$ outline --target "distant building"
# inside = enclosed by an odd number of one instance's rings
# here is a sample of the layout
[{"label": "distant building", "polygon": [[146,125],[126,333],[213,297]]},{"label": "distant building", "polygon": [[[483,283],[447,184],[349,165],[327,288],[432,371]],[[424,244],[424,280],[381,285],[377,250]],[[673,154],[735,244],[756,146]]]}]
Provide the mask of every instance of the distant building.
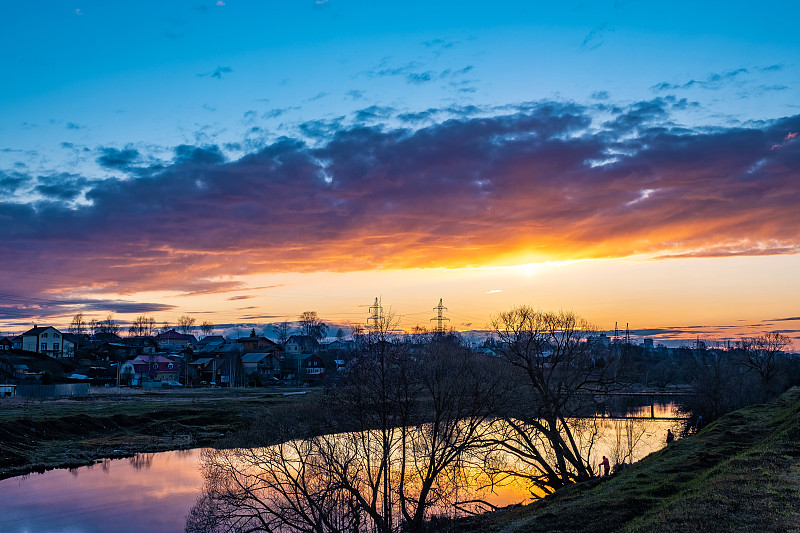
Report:
[{"label": "distant building", "polygon": [[179,333],[174,328],[156,335],[156,339],[160,348],[167,349],[176,348],[182,348],[188,346],[193,346],[197,344],[197,341],[194,335]]},{"label": "distant building", "polygon": [[0,351],[9,350],[13,349],[13,343],[12,338],[8,337],[4,337],[0,338]]},{"label": "distant building", "polygon": [[74,357],[74,344],[68,340],[63,338],[62,332],[51,326],[35,327],[22,334],[22,338],[21,349],[44,354],[54,358]]},{"label": "distant building", "polygon": [[254,329],[253,329],[249,337],[237,339],[237,342],[243,347],[243,353],[262,352],[267,352],[270,348],[277,347],[276,343],[262,336],[257,336]]},{"label": "distant building", "polygon": [[242,356],[242,366],[246,375],[257,374],[263,380],[267,380],[279,377],[281,373],[281,366],[279,357],[271,353],[249,353]]},{"label": "distant building", "polygon": [[[129,362],[133,369],[134,377],[144,381],[177,381],[180,374],[180,366],[174,361],[168,358],[158,355],[151,355],[147,356],[140,356]],[[126,365],[122,366],[121,371],[125,371]]]},{"label": "distant building", "polygon": [[323,361],[319,356],[313,355],[302,360],[302,367],[301,380],[308,382],[313,382],[322,379],[325,375],[325,366]]},{"label": "distant building", "polygon": [[644,338],[643,343],[644,348],[649,349],[653,349],[654,347],[654,340],[651,338]]}]

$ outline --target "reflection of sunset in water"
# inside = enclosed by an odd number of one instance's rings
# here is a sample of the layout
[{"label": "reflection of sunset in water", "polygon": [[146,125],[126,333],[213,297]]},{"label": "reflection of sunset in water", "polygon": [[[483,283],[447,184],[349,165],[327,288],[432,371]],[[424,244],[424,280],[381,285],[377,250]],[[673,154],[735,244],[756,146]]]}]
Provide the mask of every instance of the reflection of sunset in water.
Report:
[{"label": "reflection of sunset in water", "polygon": [[[133,532],[170,532],[183,530],[185,517],[202,492],[203,479],[200,464],[201,449],[150,454],[142,454],[126,459],[103,460],[92,466],[68,470],[54,470],[0,481],[0,514],[3,518],[3,531],[12,533],[32,531],[77,531],[88,533],[112,531]],[[635,461],[663,447],[667,428],[675,428],[675,420],[622,419],[602,418],[597,420],[601,434],[590,458],[596,473],[602,455],[608,456],[612,463]],[[528,502],[542,493],[532,494],[530,484],[521,478],[507,479],[490,487],[488,478],[475,467],[461,470],[462,476],[471,480],[471,486],[459,489],[460,500],[480,499],[496,507]],[[668,405],[657,410],[657,416],[675,415]],[[438,509],[434,505],[430,513],[452,515],[452,509]],[[635,438],[632,447],[626,442],[629,434]],[[489,509],[484,505],[472,509]]]},{"label": "reflection of sunset in water", "polygon": [[199,449],[151,454],[140,454],[132,458],[105,460],[91,466],[67,470],[62,469],[0,481],[0,514],[3,524],[2,531],[12,533],[34,531],[78,531],[82,533],[129,532],[167,532],[182,531],[186,514],[196,500],[202,485],[202,477],[198,467]]}]

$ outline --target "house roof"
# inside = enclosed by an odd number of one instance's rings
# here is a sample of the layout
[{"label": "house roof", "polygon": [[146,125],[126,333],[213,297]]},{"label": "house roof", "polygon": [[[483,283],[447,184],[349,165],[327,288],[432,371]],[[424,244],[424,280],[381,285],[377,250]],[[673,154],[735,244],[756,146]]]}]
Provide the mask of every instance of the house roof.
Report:
[{"label": "house roof", "polygon": [[224,336],[218,335],[211,335],[205,337],[198,342],[198,344],[221,344],[225,342]]},{"label": "house roof", "polygon": [[194,365],[204,365],[212,361],[214,359],[212,358],[199,358],[189,364]]},{"label": "house roof", "polygon": [[248,353],[250,354],[243,355],[241,359],[243,363],[257,363],[273,355],[269,353]]},{"label": "house roof", "polygon": [[57,331],[59,331],[52,326],[36,326],[23,334],[23,336],[38,336],[43,332],[51,328]]},{"label": "house roof", "polygon": [[158,334],[157,337],[159,339],[165,339],[190,340],[195,340],[195,337],[192,335],[179,333],[174,328],[165,332]]}]

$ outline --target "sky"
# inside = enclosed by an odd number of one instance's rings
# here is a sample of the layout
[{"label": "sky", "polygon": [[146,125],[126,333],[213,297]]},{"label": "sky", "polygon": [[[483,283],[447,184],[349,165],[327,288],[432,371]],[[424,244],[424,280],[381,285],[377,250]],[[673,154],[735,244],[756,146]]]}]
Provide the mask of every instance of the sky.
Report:
[{"label": "sky", "polygon": [[6,4],[0,23],[0,236],[0,334],[19,333],[35,323],[66,326],[75,312],[101,319],[111,312],[122,325],[143,314],[171,324],[184,314],[219,325],[219,332],[296,319],[302,311],[315,310],[331,325],[363,324],[376,297],[397,316],[401,327],[430,326],[440,297],[455,330],[484,329],[498,313],[519,305],[576,312],[606,331],[627,325],[637,335],[674,343],[699,337],[723,340],[775,330],[800,340],[800,42],[796,33],[798,2],[654,2],[617,0],[589,2],[397,2],[342,0],[280,1],[199,0],[166,2],[18,2]]}]

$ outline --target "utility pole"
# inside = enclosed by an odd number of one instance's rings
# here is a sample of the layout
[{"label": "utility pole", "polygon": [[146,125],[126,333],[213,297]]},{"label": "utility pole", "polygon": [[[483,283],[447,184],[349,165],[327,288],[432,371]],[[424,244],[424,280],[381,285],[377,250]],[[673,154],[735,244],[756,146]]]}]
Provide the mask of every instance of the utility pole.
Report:
[{"label": "utility pole", "polygon": [[439,304],[432,309],[437,312],[437,316],[429,320],[436,321],[435,333],[440,335],[445,333],[444,322],[451,320],[448,318],[443,316],[443,311],[448,310],[443,304],[443,299],[440,298]]},{"label": "utility pole", "polygon": [[373,305],[369,309],[369,317],[366,324],[372,331],[377,331],[379,328],[383,320],[383,311],[380,300],[377,296]]}]

